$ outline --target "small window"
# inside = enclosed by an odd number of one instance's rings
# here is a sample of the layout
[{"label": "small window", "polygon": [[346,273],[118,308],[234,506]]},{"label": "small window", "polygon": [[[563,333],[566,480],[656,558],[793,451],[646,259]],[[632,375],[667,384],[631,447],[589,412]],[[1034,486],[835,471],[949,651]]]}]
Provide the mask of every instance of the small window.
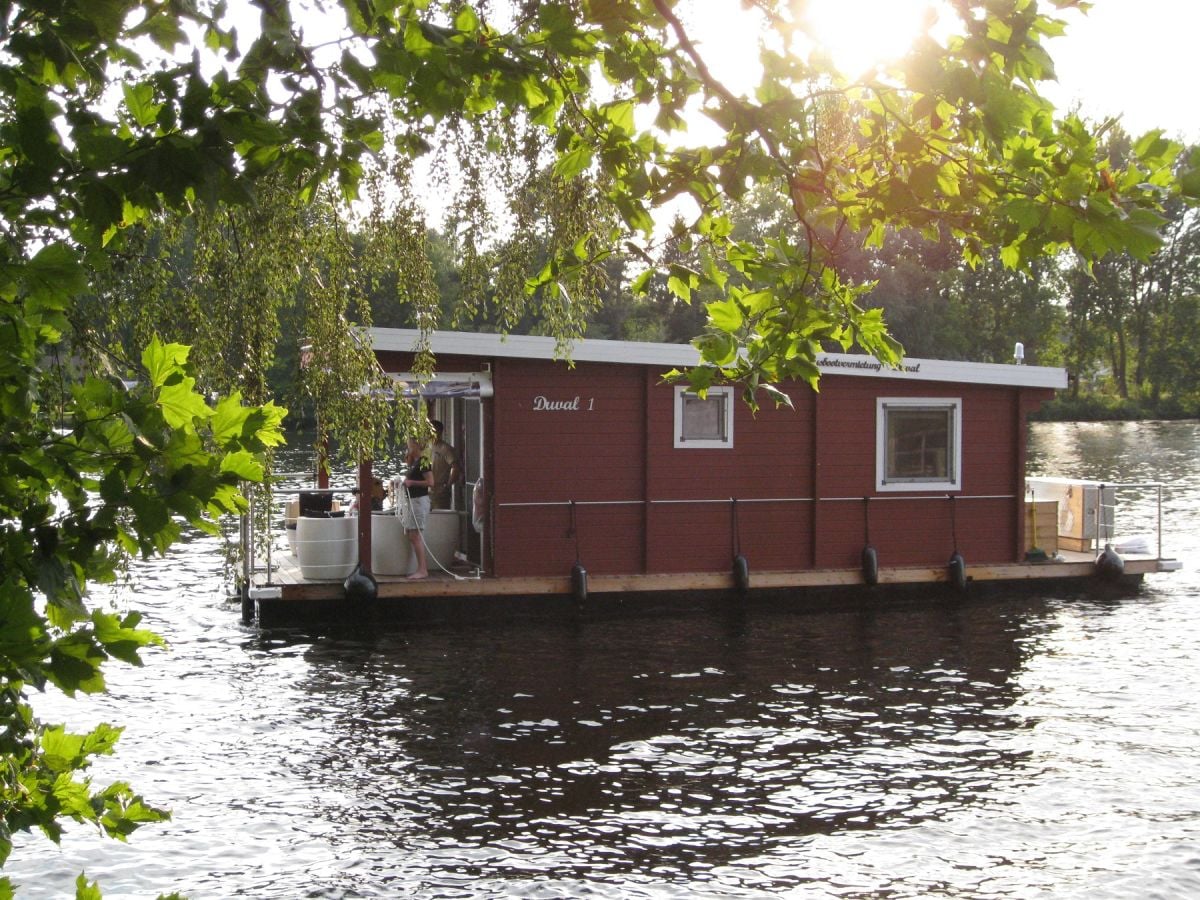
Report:
[{"label": "small window", "polygon": [[961,399],[880,398],[877,407],[877,491],[924,490],[958,490],[961,486]]},{"label": "small window", "polygon": [[677,387],[675,397],[675,437],[674,446],[678,448],[733,448],[733,389],[729,387],[710,387],[703,398],[683,387]]}]

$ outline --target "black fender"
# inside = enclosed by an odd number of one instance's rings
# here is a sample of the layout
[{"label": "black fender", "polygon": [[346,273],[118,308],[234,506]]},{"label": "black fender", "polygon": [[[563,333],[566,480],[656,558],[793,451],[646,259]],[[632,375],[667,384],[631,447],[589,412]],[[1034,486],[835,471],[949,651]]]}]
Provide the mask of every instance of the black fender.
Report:
[{"label": "black fender", "polygon": [[951,584],[960,592],[965,592],[967,587],[966,563],[962,555],[956,550],[950,558],[948,565],[949,579]]},{"label": "black fender", "polygon": [[577,603],[581,604],[586,602],[588,597],[588,573],[581,563],[576,562],[572,568],[571,573],[571,583],[573,596]]},{"label": "black fender", "polygon": [[1095,561],[1096,573],[1102,578],[1109,581],[1118,581],[1123,578],[1125,571],[1124,559],[1114,550],[1111,544],[1106,544],[1104,549],[1097,557]]},{"label": "black fender", "polygon": [[370,572],[364,570],[359,562],[344,583],[344,588],[347,599],[357,602],[367,602],[375,600],[378,595],[378,585],[376,580]]},{"label": "black fender", "polygon": [[861,561],[862,572],[865,583],[870,586],[878,585],[879,575],[877,551],[873,546],[865,546],[862,552]]},{"label": "black fender", "polygon": [[749,591],[750,583],[749,565],[747,560],[743,555],[739,554],[733,558],[733,577],[736,588],[741,592]]}]

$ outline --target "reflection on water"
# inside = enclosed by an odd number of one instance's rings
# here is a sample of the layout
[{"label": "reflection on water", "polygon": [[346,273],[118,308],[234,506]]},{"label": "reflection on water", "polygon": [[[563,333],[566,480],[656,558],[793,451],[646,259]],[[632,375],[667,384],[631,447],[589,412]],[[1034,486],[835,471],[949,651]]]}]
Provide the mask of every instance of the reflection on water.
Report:
[{"label": "reflection on water", "polygon": [[[513,861],[549,847],[579,876],[598,866],[622,877],[652,867],[684,882],[785,839],[933,817],[971,794],[976,775],[945,763],[969,749],[979,765],[1008,771],[1021,755],[987,747],[986,733],[1013,726],[1002,713],[1013,701],[1006,685],[1019,655],[1005,622],[952,614],[932,627],[921,613],[815,616],[789,620],[611,622],[571,628],[434,632],[385,638],[361,647],[348,667],[341,642],[308,651],[317,716],[328,684],[355,684],[355,692],[325,720],[334,742],[312,760],[309,772],[324,772],[358,747],[356,764],[341,787],[373,808],[387,809],[397,768],[438,773],[433,781],[415,784],[403,807],[421,822],[422,839],[450,850],[501,842]],[[900,648],[887,639],[898,631],[915,635]]]},{"label": "reflection on water", "polygon": [[117,759],[104,761],[99,781],[129,772],[147,797],[173,807],[176,819],[121,846],[74,828],[57,851],[43,840],[22,839],[7,870],[31,897],[62,897],[80,869],[101,880],[107,897],[147,897],[176,888],[196,897],[544,897],[965,896],[976,897],[1184,895],[1200,893],[1200,749],[1196,676],[1200,465],[1196,424],[1036,427],[1030,454],[1034,470],[1111,480],[1169,480],[1168,550],[1185,560],[1185,572],[1153,579],[1138,595],[1116,601],[1077,596],[1007,597],[962,605],[876,606],[799,614],[760,609],[634,619],[397,628],[389,631],[260,634],[241,628],[214,575],[213,544],[200,539],[140,572],[136,604],[173,645],[143,669],[112,669],[112,695],[80,704],[46,697],[42,709],[80,725],[105,718],[129,725]]}]

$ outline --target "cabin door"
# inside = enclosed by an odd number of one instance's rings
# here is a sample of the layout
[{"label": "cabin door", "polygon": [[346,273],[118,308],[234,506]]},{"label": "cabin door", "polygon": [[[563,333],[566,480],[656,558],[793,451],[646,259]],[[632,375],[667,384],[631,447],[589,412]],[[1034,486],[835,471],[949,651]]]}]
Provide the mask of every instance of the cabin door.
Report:
[{"label": "cabin door", "polygon": [[453,488],[452,507],[458,514],[459,530],[457,545],[472,565],[481,566],[482,534],[473,520],[474,494],[484,471],[484,439],[483,404],[479,397],[440,396],[429,400],[429,417],[443,422],[444,438],[456,449],[462,471],[462,480]]},{"label": "cabin door", "polygon": [[[464,545],[467,558],[473,565],[482,568],[483,529],[486,518],[482,511],[486,509],[482,480],[484,469],[485,440],[482,400],[476,396],[459,400],[462,405],[463,447],[465,451],[461,454],[464,476]],[[476,514],[475,493],[478,488],[481,492],[480,499],[480,513]]]}]

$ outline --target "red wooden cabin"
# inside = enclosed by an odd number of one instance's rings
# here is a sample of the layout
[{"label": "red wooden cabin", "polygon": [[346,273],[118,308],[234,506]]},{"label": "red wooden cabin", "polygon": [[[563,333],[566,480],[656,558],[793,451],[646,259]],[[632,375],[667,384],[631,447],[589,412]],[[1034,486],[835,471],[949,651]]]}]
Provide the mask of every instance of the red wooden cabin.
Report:
[{"label": "red wooden cabin", "polygon": [[[471,491],[482,475],[485,495],[483,537],[464,527],[464,544],[486,575],[502,578],[568,575],[577,562],[594,576],[632,576],[667,577],[684,590],[690,576],[730,572],[735,556],[743,556],[755,578],[774,572],[859,570],[865,545],[874,546],[880,567],[943,567],[955,550],[971,565],[1019,563],[1024,557],[1026,416],[1067,384],[1064,369],[908,359],[899,370],[885,369],[869,357],[837,354],[820,356],[820,393],[801,383],[781,384],[795,408],[764,406],[754,415],[734,388],[713,388],[704,399],[662,380],[664,372],[696,364],[696,350],[686,345],[585,340],[570,347],[571,364],[556,358],[553,338],[439,332],[431,337],[443,389],[429,394],[464,457],[468,487],[457,503],[465,519],[472,505]],[[375,328],[370,335],[381,367],[400,378],[412,368],[416,331]]]}]

